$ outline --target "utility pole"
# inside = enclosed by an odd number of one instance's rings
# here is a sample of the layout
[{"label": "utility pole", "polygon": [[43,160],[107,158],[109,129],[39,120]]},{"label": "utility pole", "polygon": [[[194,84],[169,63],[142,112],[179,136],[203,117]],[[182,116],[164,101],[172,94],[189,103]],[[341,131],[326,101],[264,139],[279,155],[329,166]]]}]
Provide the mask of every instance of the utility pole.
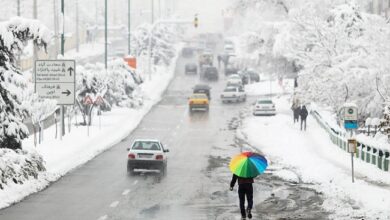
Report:
[{"label": "utility pole", "polygon": [[153,25],[154,21],[154,0],[151,0],[151,22]]},{"label": "utility pole", "polygon": [[20,9],[20,0],[17,0],[17,16],[21,17],[19,16],[21,16]]},{"label": "utility pole", "polygon": [[98,25],[98,0],[95,0],[95,25]]},{"label": "utility pole", "polygon": [[79,52],[79,46],[80,42],[79,35],[79,2],[80,1],[76,0],[76,51]]},{"label": "utility pole", "polygon": [[108,46],[107,48],[108,44],[108,35],[107,31],[108,33],[107,26],[108,26],[107,23],[107,0],[105,0],[105,68],[107,71],[107,60]]},{"label": "utility pole", "polygon": [[161,0],[158,0],[158,4],[159,14],[159,19],[161,19]]},{"label": "utility pole", "polygon": [[[37,0],[33,0],[33,19],[37,19]],[[37,52],[37,48],[35,44],[34,43],[33,50],[33,60],[35,64],[35,60],[39,59],[38,58]]]},{"label": "utility pole", "polygon": [[131,53],[131,0],[128,0],[128,55],[132,54]]},{"label": "utility pole", "polygon": [[[65,41],[64,34],[65,30],[64,23],[65,25],[64,19],[65,21],[64,8],[64,0],[61,0],[61,36],[61,54],[63,58],[64,56],[64,52],[65,48],[64,47]],[[65,124],[64,113],[65,109],[64,105],[61,105],[60,109],[61,119],[61,130],[60,139],[62,139],[62,135],[63,137],[65,134]]]},{"label": "utility pole", "polygon": [[58,15],[57,0],[53,0],[53,10],[54,20],[54,24],[55,42],[55,60],[58,56],[59,46],[59,38],[58,21]]}]

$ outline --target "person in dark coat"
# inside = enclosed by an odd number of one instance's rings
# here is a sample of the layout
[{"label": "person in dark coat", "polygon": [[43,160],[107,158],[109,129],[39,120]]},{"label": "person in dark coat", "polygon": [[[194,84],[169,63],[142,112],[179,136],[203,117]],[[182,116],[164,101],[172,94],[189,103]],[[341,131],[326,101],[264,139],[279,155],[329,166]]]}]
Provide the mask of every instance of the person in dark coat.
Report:
[{"label": "person in dark coat", "polygon": [[[254,182],[253,178],[245,178],[239,177],[236,175],[234,173],[230,184],[230,191],[232,191],[235,184],[238,180],[238,192],[240,203],[240,208],[242,219],[246,219],[247,215],[250,220],[252,218],[252,214],[251,212],[253,205],[253,185],[252,185]],[[245,197],[246,197],[248,204],[246,211],[245,209]]]},{"label": "person in dark coat", "polygon": [[218,63],[218,67],[220,70],[220,67],[222,59],[221,55],[219,55],[217,57]]},{"label": "person in dark coat", "polygon": [[298,105],[293,105],[292,107],[293,113],[294,123],[297,122],[299,122],[299,118],[301,110],[301,107]]},{"label": "person in dark coat", "polygon": [[303,105],[300,111],[300,112],[299,116],[300,114],[301,124],[301,131],[303,128],[304,125],[304,129],[306,132],[306,121],[308,114],[308,113],[307,109],[305,105]]}]

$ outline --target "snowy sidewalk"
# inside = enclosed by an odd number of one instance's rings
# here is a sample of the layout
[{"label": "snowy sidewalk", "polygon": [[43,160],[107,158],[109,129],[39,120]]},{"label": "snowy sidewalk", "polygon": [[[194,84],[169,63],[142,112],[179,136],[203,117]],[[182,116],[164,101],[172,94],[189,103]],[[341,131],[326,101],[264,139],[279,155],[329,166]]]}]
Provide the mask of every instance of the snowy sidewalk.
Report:
[{"label": "snowy sidewalk", "polygon": [[[48,186],[50,182],[55,181],[62,176],[73,169],[85,163],[122,140],[129,135],[134,128],[138,125],[143,118],[157,102],[161,100],[162,95],[173,78],[176,65],[177,57],[172,60],[170,67],[157,67],[152,81],[146,80],[140,86],[140,90],[144,97],[143,106],[137,109],[123,108],[114,108],[109,112],[104,112],[101,118],[101,128],[99,128],[99,118],[94,114],[93,124],[89,129],[89,136],[87,136],[87,127],[84,126],[72,127],[71,133],[67,133],[63,138],[63,140],[55,139],[55,125],[45,130],[45,138],[43,143],[37,146],[36,150],[41,154],[44,160],[47,171],[39,176],[37,179],[32,179],[21,185],[17,184],[8,185],[7,190],[0,190],[0,208],[6,207],[18,201],[31,194],[39,191]],[[34,148],[32,134],[29,138],[23,141],[23,149]]]},{"label": "snowy sidewalk", "polygon": [[265,153],[272,163],[281,165],[288,169],[292,170],[299,175],[299,179],[306,183],[313,183],[313,187],[318,191],[322,192],[326,197],[324,204],[324,208],[332,212],[335,211],[335,219],[350,219],[357,216],[365,216],[370,219],[376,217],[380,219],[390,219],[390,214],[388,210],[390,206],[390,174],[379,170],[373,166],[357,160],[355,160],[355,164],[356,176],[355,183],[351,183],[350,155],[341,150],[331,142],[327,134],[317,123],[314,118],[309,116],[308,121],[308,127],[306,132],[300,131],[299,124],[293,124],[293,118],[290,108],[290,104],[285,96],[275,99],[278,114],[274,117],[250,117],[244,120],[241,132],[248,137],[249,143],[260,150]]}]

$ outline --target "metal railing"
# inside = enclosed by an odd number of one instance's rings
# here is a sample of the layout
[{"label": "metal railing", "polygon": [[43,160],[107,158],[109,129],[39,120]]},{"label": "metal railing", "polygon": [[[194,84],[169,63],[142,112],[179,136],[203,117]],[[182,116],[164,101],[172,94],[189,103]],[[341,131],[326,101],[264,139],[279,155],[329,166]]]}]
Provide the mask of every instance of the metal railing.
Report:
[{"label": "metal railing", "polygon": [[[358,139],[357,149],[354,157],[372,165],[375,166],[381,170],[386,172],[390,172],[389,168],[390,156],[390,152],[387,150],[363,143]],[[344,133],[338,132],[334,129],[325,121],[323,119],[320,114],[316,111],[312,111],[311,114],[317,121],[320,125],[328,134],[332,142],[341,149],[348,153],[347,144],[347,139]]]}]

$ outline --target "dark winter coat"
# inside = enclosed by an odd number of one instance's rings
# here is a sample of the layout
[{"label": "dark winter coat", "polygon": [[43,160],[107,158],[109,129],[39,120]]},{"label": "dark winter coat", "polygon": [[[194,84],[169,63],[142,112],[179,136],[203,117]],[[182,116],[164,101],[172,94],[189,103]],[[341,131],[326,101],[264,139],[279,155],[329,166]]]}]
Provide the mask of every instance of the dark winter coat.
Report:
[{"label": "dark winter coat", "polygon": [[299,114],[302,120],[306,120],[307,116],[308,116],[308,112],[305,106],[304,105],[300,111],[300,114]]},{"label": "dark winter coat", "polygon": [[301,111],[301,108],[299,107],[293,107],[293,112],[294,118],[298,119]]},{"label": "dark winter coat", "polygon": [[252,178],[246,178],[238,177],[237,175],[233,174],[232,181],[231,179],[230,187],[234,187],[235,184],[238,179],[238,185],[249,183],[251,184],[254,183],[254,179]]}]

